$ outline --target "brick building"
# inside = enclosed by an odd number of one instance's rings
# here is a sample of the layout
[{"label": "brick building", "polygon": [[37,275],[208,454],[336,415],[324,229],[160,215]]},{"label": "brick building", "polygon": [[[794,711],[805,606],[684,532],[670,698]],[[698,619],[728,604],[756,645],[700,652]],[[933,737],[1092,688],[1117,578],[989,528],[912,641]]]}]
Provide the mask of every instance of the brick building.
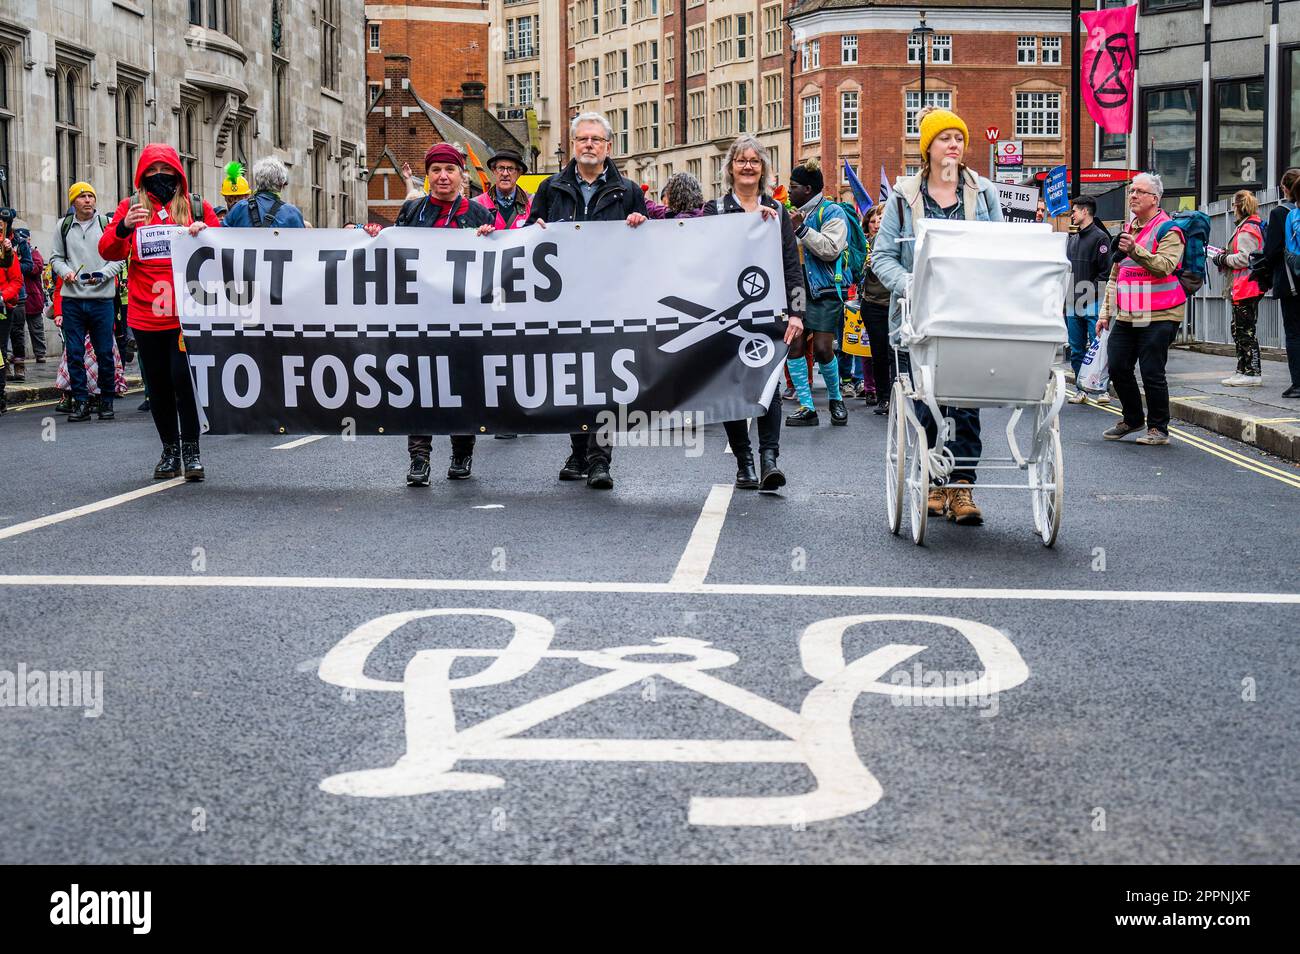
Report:
[{"label": "brick building", "polygon": [[410,81],[426,100],[433,103],[460,95],[460,83],[473,74],[487,76],[490,44],[490,3],[486,0],[403,0],[403,2],[365,4],[366,32],[366,73],[370,103],[377,99],[385,74],[385,54],[402,54],[411,58]]},{"label": "brick building", "polygon": [[[1023,142],[1023,178],[1070,160],[1070,0],[931,0],[922,6],[895,0],[806,0],[795,4],[789,21],[801,53],[792,80],[796,110],[793,148],[800,159],[818,156],[829,180],[843,184],[843,160],[847,158],[874,195],[883,165],[890,180],[918,171],[921,162],[916,115],[920,108],[920,34],[913,35],[924,9],[928,28],[925,101],[958,112],[971,132],[966,162],[992,179],[985,128],[998,126],[1000,138]],[[1095,126],[1085,115],[1082,128],[1084,161],[1093,157]]]}]

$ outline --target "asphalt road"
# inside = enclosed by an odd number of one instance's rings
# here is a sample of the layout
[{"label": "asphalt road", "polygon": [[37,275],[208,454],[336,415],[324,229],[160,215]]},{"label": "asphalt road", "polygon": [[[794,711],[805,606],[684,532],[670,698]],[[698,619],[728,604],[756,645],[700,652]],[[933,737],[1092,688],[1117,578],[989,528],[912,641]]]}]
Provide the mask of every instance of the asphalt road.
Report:
[{"label": "asphalt road", "polygon": [[[699,457],[671,447],[616,450],[612,493],[555,480],[568,441],[551,435],[480,443],[473,480],[406,489],[402,439],[321,440],[278,451],[291,437],[212,437],[203,442],[209,478],[17,533],[5,529],[145,487],[158,447],[148,416],[129,411],[116,423],[42,426],[48,407],[14,412],[0,424],[0,672],[102,671],[102,715],[51,707],[0,708],[0,862],[572,862],[1282,862],[1298,854],[1300,630],[1300,469],[1199,430],[1163,449],[1100,441],[1114,417],[1093,407],[1063,409],[1067,493],[1061,540],[1049,551],[1032,536],[1028,494],[976,491],[987,524],[971,529],[935,521],[923,549],[885,532],[881,486],[884,422],[854,405],[849,427],[783,431],[787,494],[726,493],[734,469],[720,427],[708,427]],[[985,412],[986,448],[998,448],[1005,412]]]}]

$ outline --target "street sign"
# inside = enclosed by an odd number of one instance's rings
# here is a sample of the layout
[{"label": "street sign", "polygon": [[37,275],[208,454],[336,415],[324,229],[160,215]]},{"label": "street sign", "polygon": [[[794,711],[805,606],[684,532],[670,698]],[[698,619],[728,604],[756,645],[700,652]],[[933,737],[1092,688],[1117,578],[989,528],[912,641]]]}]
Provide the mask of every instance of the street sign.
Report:
[{"label": "street sign", "polygon": [[1000,135],[1000,130],[998,126],[986,127],[985,133],[988,143],[995,143],[998,139]]},{"label": "street sign", "polygon": [[[1102,168],[1086,168],[1080,170],[1080,183],[1125,182],[1130,180],[1138,174],[1138,170],[1133,170]],[[1040,172],[1035,175],[1035,180],[1041,182],[1046,178],[1047,172]],[[1073,174],[1067,174],[1067,181],[1073,182]]]},{"label": "street sign", "polygon": [[1023,166],[1023,142],[1016,140],[999,140],[996,144],[996,161],[998,166]]}]

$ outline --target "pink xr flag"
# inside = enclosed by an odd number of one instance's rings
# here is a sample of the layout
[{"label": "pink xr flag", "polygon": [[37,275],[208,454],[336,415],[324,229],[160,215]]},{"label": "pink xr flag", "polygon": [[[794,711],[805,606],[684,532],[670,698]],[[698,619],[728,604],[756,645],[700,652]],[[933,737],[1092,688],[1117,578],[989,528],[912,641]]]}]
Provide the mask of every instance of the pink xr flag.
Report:
[{"label": "pink xr flag", "polygon": [[1106,9],[1081,14],[1081,20],[1087,36],[1080,66],[1082,95],[1090,116],[1108,133],[1130,132],[1133,112],[1133,76],[1136,59],[1135,29],[1137,5]]}]

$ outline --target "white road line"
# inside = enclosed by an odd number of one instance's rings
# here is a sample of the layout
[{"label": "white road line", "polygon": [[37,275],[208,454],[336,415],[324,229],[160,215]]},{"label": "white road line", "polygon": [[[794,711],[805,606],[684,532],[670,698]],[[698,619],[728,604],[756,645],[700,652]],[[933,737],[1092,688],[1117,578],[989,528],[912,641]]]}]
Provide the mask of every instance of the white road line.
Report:
[{"label": "white road line", "polygon": [[734,486],[729,484],[712,486],[690,538],[671,579],[670,584],[681,586],[704,583],[717,547]]},{"label": "white road line", "polygon": [[296,448],[317,441],[324,439],[327,435],[313,435],[290,441],[280,445],[276,445],[271,448],[273,450],[287,450]]},{"label": "white road line", "polygon": [[75,508],[0,529],[0,541],[31,531],[113,507],[185,483],[183,476],[156,483],[122,494]]},{"label": "white road line", "polygon": [[441,592],[507,592],[741,596],[922,599],[929,600],[1009,600],[1050,601],[1208,603],[1300,605],[1300,593],[1218,592],[1073,589],[1046,589],[903,587],[795,584],[663,583],[600,581],[504,580],[460,580],[405,578],[254,577],[227,576],[71,575],[34,574],[30,575],[0,575],[0,586],[31,586],[182,587],[211,588],[378,590]]}]

